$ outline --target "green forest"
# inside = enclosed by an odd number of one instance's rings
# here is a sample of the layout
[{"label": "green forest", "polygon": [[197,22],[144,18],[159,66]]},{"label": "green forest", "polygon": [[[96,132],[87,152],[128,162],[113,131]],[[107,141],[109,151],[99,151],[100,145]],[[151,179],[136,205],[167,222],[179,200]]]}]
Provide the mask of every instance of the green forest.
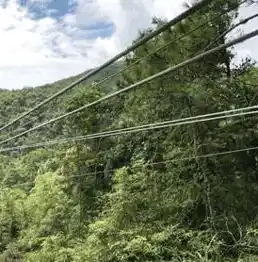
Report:
[{"label": "green forest", "polygon": [[[204,155],[258,146],[258,125],[255,114],[135,133],[44,147],[0,153],[0,262],[11,262],[173,262],[258,262],[258,152],[254,150],[217,156],[197,157]],[[258,70],[252,58],[247,57],[238,65],[233,65],[236,54],[234,47],[212,55],[131,91],[29,134],[6,145],[16,146],[134,126],[257,105],[258,101],[257,88]],[[52,118],[73,110],[81,106],[179,63],[206,50],[207,46],[214,47],[227,42],[227,35],[221,35],[232,27],[239,12],[239,8],[227,13],[223,11],[241,5],[239,0],[214,0],[212,3],[135,50],[122,61],[111,66],[90,80],[79,85],[0,134],[1,140],[21,132]],[[0,127],[72,82],[79,76],[75,76],[45,86],[9,91],[0,86]],[[132,67],[110,81],[98,86],[92,84],[134,63]],[[155,17],[152,27],[140,33],[136,41],[167,22]],[[168,43],[209,20],[207,24],[178,41]],[[167,47],[157,52],[154,51],[166,43]]]}]

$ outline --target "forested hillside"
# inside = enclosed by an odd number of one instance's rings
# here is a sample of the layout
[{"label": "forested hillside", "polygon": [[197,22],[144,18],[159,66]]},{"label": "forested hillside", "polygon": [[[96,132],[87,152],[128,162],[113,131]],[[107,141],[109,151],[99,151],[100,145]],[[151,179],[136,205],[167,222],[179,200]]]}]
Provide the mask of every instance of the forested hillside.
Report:
[{"label": "forested hillside", "polygon": [[[26,262],[101,262],[166,262],[258,262],[258,150],[252,150],[215,155],[227,151],[258,147],[257,115],[253,114],[154,130],[58,145],[10,152],[0,154],[0,261],[7,262],[21,261]],[[249,57],[238,66],[233,66],[234,48],[210,56],[132,91],[116,97],[5,145],[12,146],[44,141],[51,139],[81,135],[216,112],[258,104],[257,88],[258,70]],[[90,81],[80,85],[36,112],[0,135],[3,139],[65,112],[69,112],[106,94],[120,89],[185,60],[205,50],[212,42],[214,46],[225,43],[225,37],[217,36],[231,28],[238,11],[232,12],[216,17],[225,10],[239,4],[239,0],[215,0],[207,7],[137,49],[121,63],[116,64]],[[73,81],[76,77],[45,86],[14,91],[0,90],[0,126],[4,124]],[[158,48],[212,18],[212,22],[141,61],[110,82],[96,87],[92,85],[92,81],[98,81],[148,55]],[[165,22],[155,17],[152,22],[155,29]],[[140,38],[154,28],[140,33]]]}]

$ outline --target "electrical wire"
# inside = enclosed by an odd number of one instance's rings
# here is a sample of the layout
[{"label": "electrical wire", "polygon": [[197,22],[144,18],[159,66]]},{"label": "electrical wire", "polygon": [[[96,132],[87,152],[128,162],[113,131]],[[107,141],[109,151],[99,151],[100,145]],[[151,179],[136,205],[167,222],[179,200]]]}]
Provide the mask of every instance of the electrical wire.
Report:
[{"label": "electrical wire", "polygon": [[213,46],[217,41],[223,37],[224,37],[228,34],[234,30],[238,27],[245,24],[254,19],[258,17],[258,13],[257,13],[253,15],[241,20],[236,24],[234,25],[230,28],[215,38],[214,41],[213,41],[207,46],[206,47],[204,50],[207,50]]},{"label": "electrical wire", "polygon": [[104,138],[112,136],[116,136],[121,135],[147,131],[161,129],[165,128],[185,125],[190,124],[202,123],[210,121],[218,120],[235,117],[256,114],[258,113],[258,110],[243,112],[233,114],[229,114],[232,113],[241,111],[245,111],[253,109],[258,109],[258,104],[257,106],[235,109],[213,113],[209,114],[201,115],[179,119],[148,124],[144,125],[114,130],[108,131],[82,136],[73,137],[43,142],[29,145],[25,145],[0,149],[0,153],[18,150],[30,149],[35,148],[55,145],[60,144],[71,143],[81,141],[90,140],[98,138]]},{"label": "electrical wire", "polygon": [[168,22],[163,25],[154,31],[142,38],[128,48],[112,58],[103,64],[99,67],[89,72],[85,75],[53,95],[45,100],[41,102],[31,109],[21,115],[0,128],[0,131],[2,131],[19,121],[41,107],[50,102],[56,98],[62,95],[76,86],[86,80],[95,75],[118,60],[131,52],[140,46],[144,44],[166,30],[198,11],[205,6],[211,3],[213,0],[202,0],[187,10]]},{"label": "electrical wire", "polygon": [[[258,150],[258,146],[256,147],[252,147],[239,149],[226,151],[211,153],[209,154],[199,155],[188,157],[169,159],[164,161],[147,163],[137,166],[131,166],[127,168],[131,169],[142,169],[145,167],[153,167],[157,165],[164,164],[175,163],[179,162],[195,160],[209,158],[234,154]],[[93,172],[88,173],[81,175],[65,176],[63,177],[67,179],[74,178],[87,177],[103,174],[114,172],[116,172],[119,168],[115,169],[111,169],[103,171]],[[22,183],[16,185],[18,186],[35,184],[31,182],[25,182],[27,183]],[[1,186],[3,187],[3,183]]]},{"label": "electrical wire", "polygon": [[[258,150],[258,146],[256,147],[243,148],[241,149],[231,150],[219,152],[211,153],[202,155],[198,155],[189,157],[178,158],[165,160],[163,161],[146,163],[141,166],[136,166],[128,167],[131,169],[156,166],[156,165],[173,163],[185,161],[188,161],[201,159],[214,157],[218,156],[222,156],[232,154],[245,152]],[[71,177],[75,178],[77,177],[91,175],[102,174],[106,173],[113,172],[117,171],[117,169],[108,169],[108,170],[96,172],[88,173],[84,175],[79,175],[69,176],[65,176],[69,178]]]},{"label": "electrical wire", "polygon": [[109,99],[126,92],[148,83],[151,81],[166,75],[195,62],[196,62],[210,55],[232,46],[243,42],[249,39],[258,35],[258,29],[252,32],[239,37],[227,43],[223,44],[219,46],[202,53],[194,57],[184,61],[174,66],[168,68],[158,73],[153,75],[138,82],[122,89],[112,93],[90,103],[76,109],[70,112],[60,116],[52,119],[30,129],[16,135],[5,140],[0,142],[0,145],[4,144],[18,138],[23,136],[31,132],[36,130],[72,115],[77,113],[85,109],[101,103]]}]

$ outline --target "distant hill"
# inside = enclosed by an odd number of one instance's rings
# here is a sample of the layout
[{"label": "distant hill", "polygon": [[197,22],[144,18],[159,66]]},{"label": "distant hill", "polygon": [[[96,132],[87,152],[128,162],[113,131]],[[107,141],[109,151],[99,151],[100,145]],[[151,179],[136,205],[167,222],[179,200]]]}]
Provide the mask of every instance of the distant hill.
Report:
[{"label": "distant hill", "polygon": [[[78,75],[63,79],[50,84],[46,84],[38,87],[29,87],[18,90],[12,90],[0,89],[0,126],[2,126],[8,122],[47,98],[83,76],[93,69],[91,69]],[[17,132],[21,132],[21,131],[31,127],[38,123],[62,114],[65,109],[63,105],[68,98],[73,95],[75,90],[89,86],[93,83],[101,80],[117,72],[122,69],[123,63],[119,62],[110,66],[88,80],[75,87],[70,91],[69,91],[43,108],[39,109],[36,113],[25,119],[18,125],[13,127],[15,130],[17,127]],[[118,75],[111,79],[107,83],[102,85],[100,88],[106,92],[108,92],[116,88],[116,82],[120,76]],[[40,116],[38,115],[39,111],[41,112]]]}]

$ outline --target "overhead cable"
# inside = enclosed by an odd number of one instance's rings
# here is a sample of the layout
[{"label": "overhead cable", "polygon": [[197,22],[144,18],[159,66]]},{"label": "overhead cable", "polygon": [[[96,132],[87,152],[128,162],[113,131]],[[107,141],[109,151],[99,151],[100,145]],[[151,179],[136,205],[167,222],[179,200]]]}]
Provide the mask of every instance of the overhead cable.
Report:
[{"label": "overhead cable", "polygon": [[[253,115],[258,113],[258,110],[256,110],[245,112],[240,111],[246,111],[252,109],[258,109],[258,105],[256,106],[243,108],[235,109],[213,113],[204,115],[200,115],[196,116],[173,120],[154,123],[132,127],[108,131],[87,135],[67,138],[42,142],[34,144],[30,144],[13,147],[11,147],[0,149],[0,153],[21,150],[50,146],[58,144],[63,144],[89,140],[100,138],[104,138],[108,137],[134,133],[147,131],[161,129],[171,127],[200,123],[217,120],[241,116]],[[240,113],[230,114],[234,112],[238,112]]]},{"label": "overhead cable", "polygon": [[75,81],[63,89],[38,104],[34,107],[8,123],[0,128],[0,131],[2,131],[19,121],[41,107],[62,95],[79,84],[100,72],[101,71],[118,60],[123,57],[150,40],[186,18],[212,2],[212,0],[202,0],[187,10],[168,22],[161,26],[157,29],[139,40],[128,48],[112,58],[103,64],[99,67],[89,72],[79,79]]},{"label": "overhead cable", "polygon": [[207,50],[213,46],[218,40],[224,37],[234,30],[238,27],[245,24],[254,19],[258,17],[258,13],[257,13],[253,15],[241,20],[236,24],[231,27],[227,30],[215,38],[214,41],[213,41],[207,46],[206,46],[205,50]]},{"label": "overhead cable", "polygon": [[[218,152],[207,154],[191,156],[191,157],[176,158],[172,159],[168,159],[164,161],[156,162],[145,163],[141,165],[133,166],[128,167],[128,168],[133,170],[138,169],[142,169],[145,167],[154,167],[161,164],[166,164],[179,162],[195,160],[209,158],[234,154],[246,152],[254,151],[258,150],[258,147],[248,147],[250,148],[245,148],[233,150]],[[114,172],[115,172],[120,169],[118,168],[116,169],[110,169],[103,171],[89,172],[84,174],[78,175],[64,176],[64,178],[68,179],[73,178],[88,177],[92,177],[100,174],[104,174]],[[34,185],[36,183],[30,182],[24,182],[26,183],[21,183],[14,186]],[[0,187],[2,190],[4,187],[4,183],[2,183]],[[108,177],[104,177],[103,180],[107,178]]]},{"label": "overhead cable", "polygon": [[219,46],[202,53],[194,57],[184,61],[178,64],[168,68],[158,73],[144,79],[136,83],[124,88],[114,92],[101,98],[74,110],[65,114],[40,124],[30,129],[16,135],[0,142],[0,145],[4,144],[18,138],[23,136],[31,132],[53,123],[84,110],[87,108],[94,106],[114,97],[148,83],[151,81],[166,75],[186,66],[193,63],[198,61],[210,55],[235,45],[243,42],[258,35],[258,30],[253,31],[253,32],[246,34]]}]

